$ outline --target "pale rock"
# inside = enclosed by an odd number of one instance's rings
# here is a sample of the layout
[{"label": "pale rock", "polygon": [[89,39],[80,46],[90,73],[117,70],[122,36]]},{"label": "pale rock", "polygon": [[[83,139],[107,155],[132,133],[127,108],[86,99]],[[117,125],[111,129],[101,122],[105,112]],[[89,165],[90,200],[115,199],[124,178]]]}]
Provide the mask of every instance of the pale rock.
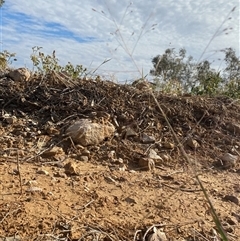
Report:
[{"label": "pale rock", "polygon": [[233,155],[229,153],[225,153],[221,158],[222,162],[223,162],[223,166],[226,168],[232,168],[236,165],[238,160],[238,156]]},{"label": "pale rock", "polygon": [[168,240],[165,233],[160,229],[157,229],[155,226],[153,229],[153,232],[154,230],[153,234],[149,235],[148,240],[149,241],[166,241]]},{"label": "pale rock", "polygon": [[37,192],[41,192],[44,190],[42,188],[33,186],[31,186],[25,191],[33,193]]},{"label": "pale rock", "polygon": [[145,144],[151,144],[155,143],[155,138],[152,136],[148,136],[147,134],[143,133],[141,137],[142,143]]},{"label": "pale rock", "polygon": [[150,150],[148,156],[150,159],[158,160],[162,160],[162,158],[157,154],[155,150],[151,149]]},{"label": "pale rock", "polygon": [[65,132],[67,136],[71,137],[74,142],[83,146],[96,145],[100,143],[105,139],[112,136],[113,135],[115,131],[115,127],[110,123],[106,124],[94,123],[87,119],[82,119],[77,121],[67,128],[66,132]]},{"label": "pale rock", "polygon": [[137,135],[137,134],[132,128],[128,127],[127,129],[126,127],[125,134],[125,138],[132,137],[138,136]]},{"label": "pale rock", "polygon": [[123,171],[122,172],[127,170],[127,168],[125,164],[121,164],[120,166],[119,164],[119,171]]},{"label": "pale rock", "polygon": [[122,158],[118,158],[117,161],[119,164],[124,164],[124,160]]},{"label": "pale rock", "polygon": [[22,82],[27,81],[29,80],[31,75],[29,71],[25,68],[20,68],[13,70],[9,72],[8,76],[13,80],[17,82]]},{"label": "pale rock", "polygon": [[118,157],[116,157],[116,152],[113,150],[108,153],[108,158],[112,159],[110,160],[114,160]]},{"label": "pale rock", "polygon": [[85,149],[83,149],[81,153],[82,156],[85,156],[90,157],[90,153],[91,154],[89,150]]},{"label": "pale rock", "polygon": [[88,162],[89,161],[89,157],[85,155],[77,155],[76,159],[83,162]]}]

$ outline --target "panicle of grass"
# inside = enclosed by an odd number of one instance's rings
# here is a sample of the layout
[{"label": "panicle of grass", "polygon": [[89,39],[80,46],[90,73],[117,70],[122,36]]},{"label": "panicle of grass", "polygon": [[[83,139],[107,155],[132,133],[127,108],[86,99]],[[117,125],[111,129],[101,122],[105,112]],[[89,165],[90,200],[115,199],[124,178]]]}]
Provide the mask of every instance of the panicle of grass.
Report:
[{"label": "panicle of grass", "polygon": [[236,7],[236,6],[232,8],[232,9],[224,19],[217,29],[213,35],[204,49],[197,62],[200,63],[201,60],[204,55],[212,42],[215,38],[223,33],[228,34],[227,30],[232,30],[232,28],[226,28],[222,30],[221,30],[223,26],[227,21],[231,19],[231,14],[235,11]]},{"label": "panicle of grass", "polygon": [[[110,34],[115,35],[117,41],[119,45],[114,49],[117,50],[119,46],[122,47],[122,48],[129,57],[140,75],[143,76],[143,72],[139,66],[137,64],[133,56],[135,50],[141,38],[147,33],[152,30],[154,30],[154,27],[158,24],[152,24],[149,30],[146,30],[147,23],[149,22],[153,15],[153,12],[150,13],[146,20],[141,28],[141,30],[137,37],[137,39],[132,48],[131,50],[126,42],[129,42],[125,40],[122,33],[121,27],[123,23],[125,18],[128,14],[134,12],[131,10],[129,11],[130,8],[132,4],[132,2],[130,2],[128,6],[127,6],[119,23],[116,20],[109,7],[105,1],[106,8],[110,16],[109,18],[103,10],[99,11],[95,9],[91,9],[101,15],[105,18],[110,21],[114,24],[116,30],[112,33]],[[129,38],[129,40],[134,35],[136,34],[133,31]]]}]

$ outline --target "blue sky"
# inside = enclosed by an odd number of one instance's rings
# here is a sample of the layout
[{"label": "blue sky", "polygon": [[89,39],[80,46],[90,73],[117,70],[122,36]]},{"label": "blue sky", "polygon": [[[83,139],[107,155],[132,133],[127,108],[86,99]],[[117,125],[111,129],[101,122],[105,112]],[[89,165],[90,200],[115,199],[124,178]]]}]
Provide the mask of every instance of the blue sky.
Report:
[{"label": "blue sky", "polygon": [[[32,69],[30,58],[33,46],[43,47],[42,51],[47,54],[51,54],[54,49],[58,58],[63,65],[70,61],[73,64],[81,64],[90,71],[94,71],[104,60],[112,59],[100,67],[97,72],[106,78],[120,81],[133,80],[141,76],[140,72],[146,75],[152,67],[151,59],[159,54],[163,54],[167,48],[186,48],[188,54],[198,60],[211,39],[218,28],[224,23],[211,43],[202,59],[216,60],[224,57],[219,50],[230,47],[235,49],[238,57],[240,40],[239,19],[240,12],[239,5],[239,0],[164,0],[137,0],[133,1],[121,0],[83,0],[79,1],[73,0],[60,0],[56,1],[48,0],[24,0],[6,0],[1,10],[1,30],[1,51],[6,50],[17,54],[17,62],[12,63],[14,67],[25,66]],[[213,65],[218,66],[221,62],[215,61]],[[235,12],[230,11],[236,6]],[[226,19],[229,13],[230,19]]]}]

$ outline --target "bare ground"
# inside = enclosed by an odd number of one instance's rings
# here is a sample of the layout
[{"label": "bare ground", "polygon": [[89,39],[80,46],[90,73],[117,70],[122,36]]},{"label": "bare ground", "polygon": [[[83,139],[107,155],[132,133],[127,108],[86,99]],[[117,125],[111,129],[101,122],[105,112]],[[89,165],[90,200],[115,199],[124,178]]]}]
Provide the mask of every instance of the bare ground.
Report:
[{"label": "bare ground", "polygon": [[[183,158],[176,142],[162,115],[148,90],[129,85],[118,85],[111,82],[98,80],[79,80],[72,83],[55,75],[34,77],[27,83],[16,83],[6,78],[0,81],[0,105],[1,109],[0,126],[0,238],[17,236],[21,240],[147,240],[153,231],[153,226],[161,229],[169,240],[199,240],[221,240],[219,236],[208,205],[195,177],[198,174],[206,190],[224,228],[230,240],[239,240],[240,234],[240,167],[239,163],[240,141],[240,130],[239,126],[240,112],[239,102],[223,97],[212,98],[191,96],[168,96],[155,93],[156,98],[165,112],[174,130],[192,161],[191,165]],[[76,119],[87,118],[97,121],[109,121],[116,126],[116,135],[95,146],[80,148],[63,135],[66,127]],[[154,165],[143,164],[147,154],[152,149],[164,158],[154,161]],[[238,157],[238,161],[232,165],[227,165],[220,160],[226,152]],[[50,155],[43,154],[53,146],[63,150]],[[65,163],[73,163],[75,170],[74,174],[67,172]],[[143,143],[142,136],[144,134],[154,139],[154,143]],[[126,130],[134,131],[134,135],[127,135]],[[88,153],[87,158],[82,158],[82,153]],[[190,144],[189,140],[194,140],[195,146]]]}]

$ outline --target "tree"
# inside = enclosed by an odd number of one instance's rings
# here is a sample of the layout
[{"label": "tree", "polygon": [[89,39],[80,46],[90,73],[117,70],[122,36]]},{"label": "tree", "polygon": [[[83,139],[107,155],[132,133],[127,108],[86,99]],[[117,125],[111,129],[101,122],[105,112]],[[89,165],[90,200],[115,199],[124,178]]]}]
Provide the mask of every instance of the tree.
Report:
[{"label": "tree", "polygon": [[2,5],[6,2],[4,0],[0,0],[0,7],[2,7]]},{"label": "tree", "polygon": [[[186,57],[186,49],[180,49],[178,53],[173,49],[167,49],[163,55],[158,55],[152,59],[154,69],[150,70],[150,74],[151,74],[157,77],[158,85],[161,86],[167,86],[169,90],[169,85],[179,88],[179,84],[181,85],[181,89],[185,92],[191,92],[197,94],[209,94],[211,95],[216,93],[219,87],[222,80],[220,73],[211,68],[210,62],[206,60],[202,62],[198,63],[194,62],[192,56]],[[175,80],[174,85],[172,84]]]},{"label": "tree", "polygon": [[225,51],[225,64],[226,66],[223,72],[224,82],[223,91],[224,89],[224,94],[234,98],[240,98],[240,60],[238,56],[237,58],[235,51],[231,48],[227,48]]},{"label": "tree", "polygon": [[157,85],[165,84],[173,81],[179,83],[177,84],[181,84],[182,88],[186,91],[191,83],[193,78],[193,71],[192,71],[194,67],[193,60],[192,56],[186,57],[186,51],[184,48],[180,49],[178,53],[173,49],[166,49],[164,54],[162,55],[158,55],[152,59],[153,66],[154,68],[150,70],[150,74],[157,77],[156,79]]},{"label": "tree", "polygon": [[166,49],[163,55],[158,55],[152,59],[153,69],[149,70],[151,75],[156,76],[155,81],[157,87],[170,93],[175,93],[190,92],[199,95],[208,95],[212,96],[218,94],[224,94],[236,98],[240,98],[240,59],[236,55],[235,51],[231,48],[228,48],[224,50],[225,56],[225,67],[220,72],[211,67],[211,63],[207,60],[200,62],[194,62],[192,56],[186,57],[186,49],[180,49],[178,53],[173,49]]},{"label": "tree", "polygon": [[152,64],[153,62],[154,69],[150,70],[150,74],[156,76],[158,76],[163,81],[167,81],[171,79],[175,79],[180,77],[181,75],[182,70],[184,69],[184,65],[183,61],[185,57],[186,51],[185,49],[180,49],[179,53],[177,54],[174,50],[174,48],[170,49],[166,49],[164,54],[160,56],[161,55],[158,55],[152,59]]},{"label": "tree", "polygon": [[238,57],[236,55],[235,51],[231,48],[227,48],[225,51],[225,59],[226,68],[224,70],[225,80],[239,80],[240,82],[240,61]]}]

